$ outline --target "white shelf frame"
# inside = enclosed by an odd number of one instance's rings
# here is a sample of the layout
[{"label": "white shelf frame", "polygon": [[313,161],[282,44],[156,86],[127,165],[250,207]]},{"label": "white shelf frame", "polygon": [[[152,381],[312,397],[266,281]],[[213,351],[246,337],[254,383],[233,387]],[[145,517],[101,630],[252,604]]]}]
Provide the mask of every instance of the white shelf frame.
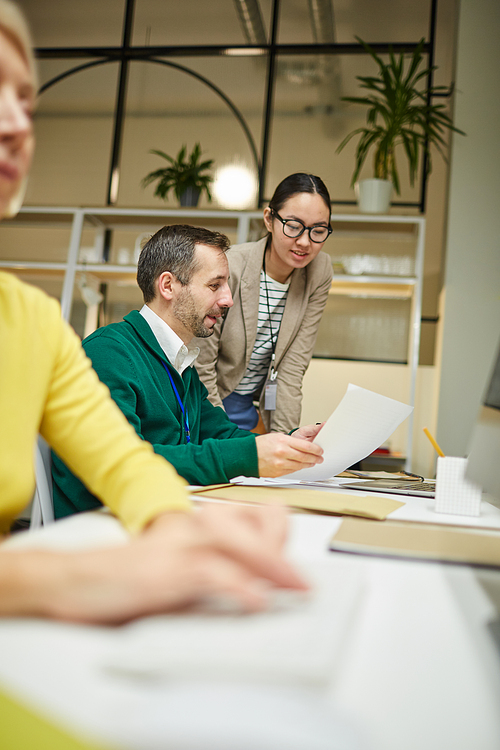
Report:
[{"label": "white shelf frame", "polygon": [[[22,222],[23,215],[64,216],[72,217],[71,226],[71,233],[66,262],[62,264],[31,262],[16,262],[0,261],[0,267],[16,270],[44,269],[51,270],[65,270],[61,300],[62,315],[67,321],[70,317],[76,272],[83,269],[78,259],[85,219],[89,220],[94,225],[104,226],[99,217],[115,218],[116,222],[105,225],[112,229],[122,226],[119,219],[132,216],[143,220],[140,225],[146,225],[155,219],[172,218],[204,218],[237,220],[237,243],[245,242],[249,234],[250,220],[262,218],[262,211],[241,211],[203,210],[187,208],[173,209],[142,209],[55,207],[23,207],[18,214],[19,218],[9,224],[15,226]],[[91,271],[90,264],[85,264],[85,270]],[[121,265],[118,272],[123,273],[124,269]],[[107,268],[109,274],[112,269]]]},{"label": "white shelf frame", "polygon": [[[413,284],[414,290],[412,301],[408,356],[408,365],[410,372],[409,403],[414,407],[419,356],[422,306],[422,292],[426,219],[422,217],[362,214],[336,214],[331,217],[332,224],[338,223],[369,224],[398,224],[413,225],[416,236],[415,259],[415,272],[413,277],[375,276],[356,276],[338,275],[339,280],[362,284],[371,283],[398,284]],[[405,469],[410,472],[413,446],[413,419],[414,411],[408,419],[408,430]]]}]

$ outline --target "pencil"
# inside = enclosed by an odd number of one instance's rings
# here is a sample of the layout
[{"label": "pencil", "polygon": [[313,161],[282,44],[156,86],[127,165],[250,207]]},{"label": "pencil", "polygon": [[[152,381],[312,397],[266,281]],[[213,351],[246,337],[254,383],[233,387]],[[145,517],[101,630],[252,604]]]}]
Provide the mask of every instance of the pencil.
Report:
[{"label": "pencil", "polygon": [[425,434],[440,457],[444,457],[444,455],[445,455],[433,436],[431,434],[427,428],[423,428],[423,430]]}]

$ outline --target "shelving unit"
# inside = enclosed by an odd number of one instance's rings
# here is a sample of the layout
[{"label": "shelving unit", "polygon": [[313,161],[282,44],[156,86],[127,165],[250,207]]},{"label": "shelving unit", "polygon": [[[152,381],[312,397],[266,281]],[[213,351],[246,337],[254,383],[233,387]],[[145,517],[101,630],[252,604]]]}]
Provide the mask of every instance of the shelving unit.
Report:
[{"label": "shelving unit", "polygon": [[203,224],[218,222],[236,229],[236,243],[245,242],[249,235],[251,219],[261,219],[262,212],[202,210],[192,209],[119,209],[97,208],[43,207],[23,207],[15,220],[8,222],[8,226],[59,226],[71,224],[71,232],[66,261],[62,263],[54,263],[38,261],[0,261],[0,267],[7,268],[20,272],[62,271],[64,275],[61,302],[63,316],[68,320],[71,310],[75,280],[75,276],[78,271],[87,271],[103,277],[116,277],[122,274],[134,273],[136,267],[101,263],[78,263],[82,234],[85,226],[97,230],[96,246],[97,254],[102,253],[104,233],[106,229],[113,230],[127,229],[139,232],[150,229],[154,232],[173,218]]},{"label": "shelving unit", "polygon": [[[229,234],[232,241],[240,243],[251,239],[252,222],[262,221],[262,211],[237,211],[182,209],[137,209],[46,207],[23,207],[16,219],[3,223],[3,227],[40,229],[65,228],[69,237],[65,260],[50,261],[11,259],[0,260],[0,267],[11,270],[21,275],[58,276],[62,279],[61,302],[63,316],[69,320],[73,301],[77,273],[90,273],[100,282],[131,282],[135,277],[136,265],[102,261],[106,230],[129,233],[131,237],[154,232],[165,224],[183,222],[197,224]],[[341,262],[335,254],[335,242],[349,241],[357,236],[379,249],[361,257],[350,257],[346,270],[351,273],[334,274],[331,292],[332,297],[397,300],[409,300],[411,308],[406,362],[410,370],[409,403],[414,404],[420,339],[425,223],[425,218],[418,216],[388,216],[353,214],[335,214],[331,218],[334,233],[324,249],[331,254],[335,269]],[[414,248],[410,274],[385,273],[392,270],[394,258],[387,258],[380,252],[380,248],[398,236],[398,231],[403,239],[411,239]],[[94,259],[86,262],[81,262],[82,236],[87,230],[92,230]],[[412,417],[408,419],[407,464],[408,470],[412,446]],[[385,263],[384,272],[370,272],[378,264],[381,269]],[[408,270],[404,263],[399,270]]]},{"label": "shelving unit", "polygon": [[[335,240],[344,248],[351,240],[354,246],[360,237],[365,246],[372,246],[376,248],[372,254],[347,258],[347,272],[357,266],[358,273],[335,273],[331,290],[332,298],[347,298],[352,307],[360,306],[360,302],[375,300],[403,302],[410,305],[409,321],[405,360],[409,369],[409,385],[408,402],[414,406],[420,341],[423,269],[425,242],[425,217],[352,214],[332,216],[333,235],[334,242],[325,246],[325,250],[331,255],[334,269],[342,264],[335,247]],[[395,241],[400,240],[411,249],[411,258],[399,259],[382,256],[383,249]],[[412,450],[413,418],[412,414],[407,421],[406,469],[410,470]],[[328,304],[321,325],[328,326]],[[382,268],[390,272],[370,272],[371,268]]]}]

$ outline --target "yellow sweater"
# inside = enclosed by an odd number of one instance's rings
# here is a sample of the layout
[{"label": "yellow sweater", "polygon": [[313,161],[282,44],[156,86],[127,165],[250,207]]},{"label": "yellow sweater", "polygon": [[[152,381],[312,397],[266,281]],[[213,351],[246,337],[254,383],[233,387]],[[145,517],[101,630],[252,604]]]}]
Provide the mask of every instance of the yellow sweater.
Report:
[{"label": "yellow sweater", "polygon": [[99,381],[81,347],[79,339],[61,318],[59,304],[36,288],[24,284],[9,274],[0,274],[0,532],[7,531],[14,518],[30,502],[34,489],[34,447],[39,432],[67,464],[131,531],[139,531],[151,518],[164,511],[190,509],[185,483],[162,457],[155,455],[150,445],[139,438],[110,397],[108,389]]}]

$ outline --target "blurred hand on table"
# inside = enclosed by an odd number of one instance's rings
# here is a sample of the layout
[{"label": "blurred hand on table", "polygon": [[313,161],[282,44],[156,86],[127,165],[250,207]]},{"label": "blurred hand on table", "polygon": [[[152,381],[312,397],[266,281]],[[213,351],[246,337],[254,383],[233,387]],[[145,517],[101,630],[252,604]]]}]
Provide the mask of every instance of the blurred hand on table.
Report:
[{"label": "blurred hand on table", "polygon": [[38,616],[85,623],[116,624],[138,617],[175,610],[212,596],[229,597],[245,610],[256,611],[266,607],[269,590],[276,587],[307,591],[307,585],[282,555],[286,534],[286,511],[279,507],[254,507],[207,504],[189,514],[172,513],[160,515],[140,534],[121,547],[70,553],[40,550],[0,552],[0,592],[5,593],[0,599],[0,614]]}]

